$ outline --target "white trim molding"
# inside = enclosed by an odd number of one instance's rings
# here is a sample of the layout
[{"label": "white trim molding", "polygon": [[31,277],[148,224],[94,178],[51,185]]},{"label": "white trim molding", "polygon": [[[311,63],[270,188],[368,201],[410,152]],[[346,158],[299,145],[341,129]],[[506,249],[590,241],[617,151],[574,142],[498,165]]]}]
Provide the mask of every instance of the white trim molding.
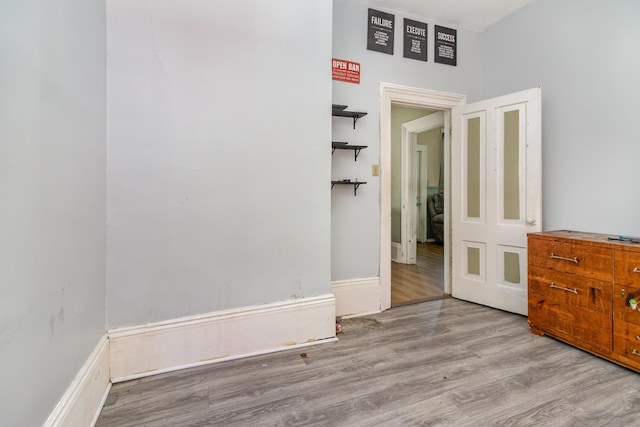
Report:
[{"label": "white trim molding", "polygon": [[380,306],[381,294],[379,277],[334,281],[331,284],[331,289],[336,301],[336,315],[345,318],[365,315],[375,313],[379,313],[381,310]]},{"label": "white trim molding", "polygon": [[335,299],[332,293],[320,296],[301,298],[258,306],[246,307],[175,319],[141,326],[120,328],[108,331],[110,343],[111,379],[113,383],[186,368],[316,344],[336,341],[335,334]]},{"label": "white trim molding", "polygon": [[97,420],[107,396],[111,387],[109,363],[109,342],[106,335],[104,335],[60,400],[44,424],[45,427],[62,426],[93,426]]}]

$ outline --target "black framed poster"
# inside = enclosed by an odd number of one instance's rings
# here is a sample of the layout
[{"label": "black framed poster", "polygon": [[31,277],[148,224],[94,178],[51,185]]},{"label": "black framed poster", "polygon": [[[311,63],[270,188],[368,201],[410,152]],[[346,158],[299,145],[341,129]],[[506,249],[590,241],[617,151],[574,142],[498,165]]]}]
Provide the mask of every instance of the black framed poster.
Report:
[{"label": "black framed poster", "polygon": [[404,18],[404,57],[418,60],[427,61],[427,25],[428,24],[406,18]]},{"label": "black framed poster", "polygon": [[457,66],[457,30],[435,25],[434,46],[434,62],[439,63]]},{"label": "black framed poster", "polygon": [[393,55],[394,43],[394,26],[395,16],[391,14],[372,9],[368,9],[368,26],[367,49]]}]

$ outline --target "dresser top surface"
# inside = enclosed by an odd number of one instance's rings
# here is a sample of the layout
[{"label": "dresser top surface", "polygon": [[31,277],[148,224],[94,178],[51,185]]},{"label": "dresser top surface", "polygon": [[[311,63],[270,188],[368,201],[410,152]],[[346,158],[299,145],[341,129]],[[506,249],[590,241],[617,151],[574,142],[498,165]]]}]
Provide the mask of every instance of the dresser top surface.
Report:
[{"label": "dresser top surface", "polygon": [[[528,233],[529,238],[538,238],[547,240],[568,241],[572,243],[584,244],[602,246],[609,246],[613,248],[632,251],[636,252],[640,252],[640,243],[636,242],[640,240],[638,237],[633,237],[634,242],[626,240],[616,240],[622,237],[618,235],[596,233],[567,230],[555,230],[549,231],[532,233]],[[631,238],[626,236],[623,238]]]}]

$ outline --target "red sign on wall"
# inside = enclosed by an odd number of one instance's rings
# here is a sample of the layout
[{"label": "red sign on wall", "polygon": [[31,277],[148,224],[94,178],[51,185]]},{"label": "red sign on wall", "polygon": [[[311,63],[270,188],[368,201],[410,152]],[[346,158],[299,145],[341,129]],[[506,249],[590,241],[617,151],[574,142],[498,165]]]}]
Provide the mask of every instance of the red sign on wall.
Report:
[{"label": "red sign on wall", "polygon": [[360,80],[360,64],[355,62],[333,58],[332,61],[332,79],[334,80],[347,82],[352,83],[359,84]]}]

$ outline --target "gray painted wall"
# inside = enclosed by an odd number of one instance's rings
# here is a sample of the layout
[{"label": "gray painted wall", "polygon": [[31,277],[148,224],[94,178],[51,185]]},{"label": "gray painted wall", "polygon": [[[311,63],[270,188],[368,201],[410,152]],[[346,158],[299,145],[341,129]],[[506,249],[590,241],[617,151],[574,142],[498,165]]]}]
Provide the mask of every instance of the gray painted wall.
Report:
[{"label": "gray painted wall", "polygon": [[[469,101],[480,99],[482,78],[481,71],[482,34],[458,28],[458,67],[433,63],[433,24],[447,25],[424,16],[407,16],[397,12],[385,10],[396,15],[394,56],[366,50],[367,18],[367,3],[351,0],[333,0],[333,57],[361,63],[361,84],[333,81],[333,103],[347,105],[353,110],[365,111],[369,114],[358,121],[354,130],[351,121],[343,118],[333,118],[333,140],[368,145],[368,149],[362,151],[356,163],[347,155],[333,154],[332,176],[337,179],[350,177],[369,182],[359,188],[356,198],[348,188],[334,188],[332,195],[332,224],[331,237],[332,281],[379,276],[380,186],[379,177],[371,177],[371,165],[380,162],[380,138],[379,95],[381,82],[390,83],[456,93],[466,94]],[[404,17],[428,23],[428,62],[402,58],[402,22]]]},{"label": "gray painted wall", "polygon": [[105,13],[103,0],[66,0],[55,2],[31,0],[3,1],[0,16],[0,224],[0,360],[3,384],[0,390],[0,426],[33,426],[42,425],[104,334],[105,308],[105,93]]},{"label": "gray painted wall", "polygon": [[295,0],[226,2],[224,6],[205,0],[109,0],[107,4],[108,24],[108,261],[108,327],[135,325],[188,315],[330,293],[330,207],[331,1],[306,3]]},{"label": "gray painted wall", "polygon": [[543,132],[543,229],[568,229],[640,236],[640,197],[637,192],[640,181],[640,127],[637,123],[640,112],[640,84],[638,78],[640,66],[640,3],[636,0],[618,0],[606,2],[589,0],[540,0],[486,31],[484,35],[483,68],[483,96],[490,97],[538,86],[542,86]]}]

